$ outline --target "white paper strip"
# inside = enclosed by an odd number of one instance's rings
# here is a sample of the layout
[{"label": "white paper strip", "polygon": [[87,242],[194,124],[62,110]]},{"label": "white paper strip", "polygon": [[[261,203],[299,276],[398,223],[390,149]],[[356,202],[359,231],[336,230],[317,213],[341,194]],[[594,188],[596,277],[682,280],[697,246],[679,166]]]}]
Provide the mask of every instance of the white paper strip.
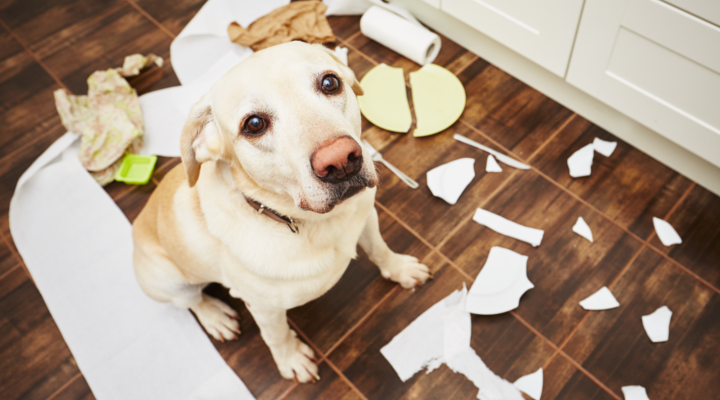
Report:
[{"label": "white paper strip", "polygon": [[536,400],[540,400],[542,392],[543,384],[543,370],[544,369],[540,368],[535,372],[520,378],[514,382],[514,386],[532,398]]},{"label": "white paper strip", "polygon": [[625,400],[650,400],[648,396],[644,387],[640,386],[625,386],[621,388]]},{"label": "white paper strip", "polygon": [[473,220],[480,224],[485,226],[499,233],[528,243],[535,247],[540,246],[544,232],[544,231],[537,229],[526,227],[506,219],[498,215],[480,208],[479,207],[473,217]]},{"label": "white paper strip", "polygon": [[460,196],[475,176],[474,166],[475,160],[471,158],[462,158],[445,164],[435,168],[427,172],[427,184],[433,196],[440,197],[451,205],[455,205]]},{"label": "white paper strip", "polygon": [[669,327],[672,315],[672,311],[666,306],[662,306],[651,314],[647,315],[641,317],[643,326],[645,330],[652,342],[666,342],[669,338]]},{"label": "white paper strip", "polygon": [[520,298],[525,292],[534,287],[527,277],[527,261],[528,257],[498,246],[491,248],[487,261],[478,275],[469,292],[466,304],[467,311],[474,314],[491,315],[507,312],[518,307]]},{"label": "white paper strip", "polygon": [[456,291],[434,305],[420,316],[380,350],[404,383],[423,368],[428,367],[428,373],[444,363],[455,372],[463,374],[474,383],[479,390],[477,398],[483,400],[522,400],[521,393],[508,382],[491,372],[470,346],[471,332],[470,314],[465,310],[467,290],[464,286],[462,291]]},{"label": "white paper strip", "polygon": [[252,395],[219,355],[189,311],[151,300],[141,291],[133,273],[131,226],[115,203],[84,169],[77,158],[77,144],[68,148],[77,138],[73,133],[67,133],[48,149],[20,179],[10,205],[10,228],[17,247],[89,386],[98,400],[131,399],[223,399],[231,397],[207,397],[208,385],[236,399],[253,399]]},{"label": "white paper strip", "polygon": [[605,310],[614,308],[619,307],[619,304],[615,298],[607,287],[603,287],[595,293],[584,300],[580,301],[580,305],[587,310]]},{"label": "white paper strip", "polygon": [[580,177],[589,176],[591,173],[591,169],[594,153],[594,148],[593,144],[589,144],[574,153],[567,161],[569,168],[570,176],[575,178]]},{"label": "white paper strip", "polygon": [[497,162],[493,156],[493,155],[489,154],[487,159],[486,168],[486,172],[490,172],[497,173],[502,172],[502,169]]},{"label": "white paper strip", "polygon": [[653,217],[653,222],[656,233],[661,241],[665,246],[669,246],[682,243],[682,240],[672,226],[667,222],[659,218]]},{"label": "white paper strip", "polygon": [[595,151],[607,157],[609,157],[614,151],[617,145],[617,142],[610,142],[602,140],[596,137],[593,142],[593,146]]},{"label": "white paper strip", "polygon": [[573,232],[574,232],[590,241],[592,244],[593,240],[592,232],[589,227],[582,217],[578,217],[576,224],[572,228]]}]

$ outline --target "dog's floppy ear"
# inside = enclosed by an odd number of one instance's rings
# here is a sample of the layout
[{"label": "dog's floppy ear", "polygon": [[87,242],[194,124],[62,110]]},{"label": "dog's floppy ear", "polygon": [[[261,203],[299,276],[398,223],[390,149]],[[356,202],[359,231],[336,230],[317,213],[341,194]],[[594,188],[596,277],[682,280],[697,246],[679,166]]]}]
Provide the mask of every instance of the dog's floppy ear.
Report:
[{"label": "dog's floppy ear", "polygon": [[351,87],[353,91],[356,96],[362,96],[364,93],[362,88],[360,84],[357,80],[353,71],[338,58],[334,52],[327,48],[321,45],[318,45],[326,51],[339,65],[341,75],[343,79],[349,82],[352,82]]},{"label": "dog's floppy ear", "polygon": [[223,144],[222,137],[212,111],[210,99],[210,94],[208,93],[197,103],[193,107],[181,134],[181,157],[186,173],[190,188],[195,185],[199,176],[201,164],[206,161],[221,159],[223,154]]}]

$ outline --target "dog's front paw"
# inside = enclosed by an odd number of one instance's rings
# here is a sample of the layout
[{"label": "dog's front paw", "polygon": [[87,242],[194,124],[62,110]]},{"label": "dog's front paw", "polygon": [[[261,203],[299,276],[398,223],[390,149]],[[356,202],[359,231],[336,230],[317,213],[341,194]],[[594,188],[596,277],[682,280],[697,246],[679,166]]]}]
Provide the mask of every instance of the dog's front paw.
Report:
[{"label": "dog's front paw", "polygon": [[411,256],[398,254],[394,254],[387,262],[380,267],[381,272],[384,277],[398,283],[405,289],[412,289],[425,283],[428,278],[432,278],[429,268],[419,262],[417,258]]},{"label": "dog's front paw", "polygon": [[[302,383],[313,382],[320,379],[318,372],[318,367],[313,360],[315,359],[313,350],[307,345],[303,343],[295,337],[293,338],[294,343],[290,346],[294,346],[293,350],[288,351],[282,359],[276,359],[279,371],[284,378],[298,381]],[[294,331],[290,332],[295,336]]]},{"label": "dog's front paw", "polygon": [[235,340],[240,333],[239,325],[238,321],[239,317],[236,311],[222,301],[210,296],[203,294],[203,298],[201,303],[191,308],[197,318],[208,334],[217,340],[223,342],[226,340]]}]

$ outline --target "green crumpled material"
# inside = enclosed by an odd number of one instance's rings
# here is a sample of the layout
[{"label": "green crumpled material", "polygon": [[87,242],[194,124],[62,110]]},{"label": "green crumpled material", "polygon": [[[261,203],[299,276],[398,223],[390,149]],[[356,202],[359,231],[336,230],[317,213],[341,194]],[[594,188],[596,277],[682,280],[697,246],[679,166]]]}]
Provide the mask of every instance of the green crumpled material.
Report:
[{"label": "green crumpled material", "polygon": [[124,77],[139,74],[140,70],[153,62],[162,67],[162,58],[151,54],[147,57],[138,54],[126,57],[123,67],[94,72],[88,79],[88,95],[74,95],[61,88],[54,92],[56,107],[65,128],[81,137],[81,142],[78,157],[82,164],[91,174],[97,182],[103,186],[113,181],[123,157],[128,152],[136,155],[142,147],[144,130],[143,118],[137,94]]}]

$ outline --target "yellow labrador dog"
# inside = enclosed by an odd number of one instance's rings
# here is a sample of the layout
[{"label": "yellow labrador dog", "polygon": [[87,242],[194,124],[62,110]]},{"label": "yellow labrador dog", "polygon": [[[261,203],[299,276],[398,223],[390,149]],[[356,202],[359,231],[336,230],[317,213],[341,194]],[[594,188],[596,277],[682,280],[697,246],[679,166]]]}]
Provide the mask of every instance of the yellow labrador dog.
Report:
[{"label": "yellow labrador dog", "polygon": [[360,244],[385,277],[411,289],[431,277],[428,268],[413,257],[392,252],[381,237],[374,201],[378,179],[373,162],[360,144],[361,120],[357,98],[363,92],[352,71],[321,46],[292,42],[259,51],[232,69],[195,105],[181,135],[182,163],[165,177],[133,224],[135,274],[141,287],[152,299],[192,310],[208,333],[217,340],[233,340],[239,332],[238,314],[226,304],[201,292],[208,283],[217,282],[230,289],[230,295],[242,299],[255,319],[283,377],[306,382],[319,378],[310,347],[298,340],[286,321],[286,311],[320,297],[340,279]]}]

